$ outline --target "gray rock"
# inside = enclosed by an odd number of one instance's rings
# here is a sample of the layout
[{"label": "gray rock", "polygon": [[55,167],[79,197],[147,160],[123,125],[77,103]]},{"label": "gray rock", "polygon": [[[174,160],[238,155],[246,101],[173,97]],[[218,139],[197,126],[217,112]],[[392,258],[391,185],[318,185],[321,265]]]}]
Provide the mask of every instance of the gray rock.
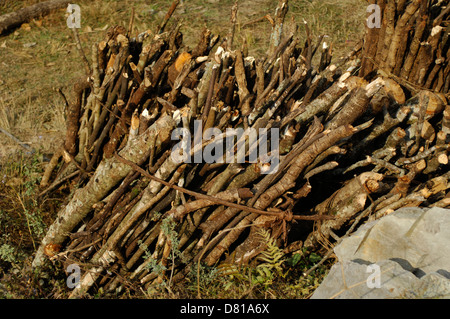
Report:
[{"label": "gray rock", "polygon": [[439,208],[426,209],[416,208],[403,208],[376,221],[368,223],[362,226],[351,236],[343,240],[334,250],[339,262],[333,266],[324,281],[316,290],[312,298],[450,298],[450,210]]}]

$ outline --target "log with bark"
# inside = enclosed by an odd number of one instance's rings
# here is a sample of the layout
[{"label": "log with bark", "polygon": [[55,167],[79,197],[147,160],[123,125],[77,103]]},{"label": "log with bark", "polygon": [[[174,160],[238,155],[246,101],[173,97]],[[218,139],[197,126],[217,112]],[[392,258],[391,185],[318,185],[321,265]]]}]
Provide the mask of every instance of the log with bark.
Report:
[{"label": "log with bark", "polygon": [[[189,51],[182,44],[182,35],[178,24],[170,28],[167,22],[179,1],[174,2],[157,33],[144,32],[132,38],[124,27],[109,28],[104,40],[93,46],[91,75],[74,86],[75,99],[70,103],[66,140],[47,167],[42,182],[42,197],[69,187],[70,195],[41,243],[33,262],[35,268],[53,260],[84,265],[80,286],[71,293],[75,296],[100,288],[113,292],[127,283],[143,288],[167,280],[172,283],[182,280],[200,265],[214,266],[223,263],[254,263],[266,245],[258,234],[260,229],[266,229],[279,246],[290,252],[303,248],[318,249],[340,239],[337,234],[369,219],[378,218],[403,206],[448,206],[448,156],[450,125],[448,87],[426,77],[430,75],[446,80],[447,57],[443,57],[439,70],[410,84],[392,69],[384,68],[407,60],[410,54],[402,54],[405,44],[397,43],[395,56],[385,56],[385,44],[394,45],[391,39],[414,42],[419,31],[429,38],[435,27],[448,22],[449,13],[443,4],[435,2],[415,8],[417,0],[403,7],[383,6],[385,18],[382,30],[367,33],[363,45],[332,65],[330,44],[323,45],[322,56],[315,59],[317,45],[306,23],[304,34],[284,32],[283,23],[289,1],[280,0],[267,56],[256,59],[231,46],[234,30],[223,40],[206,29],[201,33],[197,46]],[[444,56],[446,41],[429,49]],[[425,16],[433,22],[418,30]],[[258,157],[253,158],[254,150],[269,150]],[[434,69],[433,63],[424,63],[428,70]],[[233,7],[234,20],[239,8]],[[420,85],[429,82],[432,89]],[[409,38],[402,36],[406,27]]]},{"label": "log with bark", "polygon": [[9,32],[15,28],[19,27],[24,23],[31,21],[32,19],[36,19],[47,15],[55,10],[67,7],[71,0],[50,0],[48,1],[40,2],[30,6],[20,9],[17,11],[5,14],[0,17],[0,35]]}]

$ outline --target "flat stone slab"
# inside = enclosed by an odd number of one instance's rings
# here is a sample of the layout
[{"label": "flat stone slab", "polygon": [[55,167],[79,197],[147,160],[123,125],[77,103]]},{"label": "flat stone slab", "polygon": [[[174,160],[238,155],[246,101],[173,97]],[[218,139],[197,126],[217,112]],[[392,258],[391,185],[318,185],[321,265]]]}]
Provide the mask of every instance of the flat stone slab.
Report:
[{"label": "flat stone slab", "polygon": [[450,298],[450,210],[439,208],[402,208],[378,220],[364,224],[351,236],[343,240],[334,250],[339,262],[333,266],[321,285],[317,288],[312,298]]}]

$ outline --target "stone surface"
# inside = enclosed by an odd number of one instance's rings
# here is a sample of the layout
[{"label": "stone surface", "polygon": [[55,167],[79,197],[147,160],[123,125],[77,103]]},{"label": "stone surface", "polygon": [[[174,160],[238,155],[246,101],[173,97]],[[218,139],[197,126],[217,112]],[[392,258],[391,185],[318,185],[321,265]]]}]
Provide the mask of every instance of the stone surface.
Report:
[{"label": "stone surface", "polygon": [[338,263],[333,266],[324,281],[316,290],[312,298],[450,298],[450,210],[439,208],[426,209],[418,208],[403,208],[376,221],[365,224],[358,229],[353,235],[345,239],[335,247],[335,253],[338,258]]}]

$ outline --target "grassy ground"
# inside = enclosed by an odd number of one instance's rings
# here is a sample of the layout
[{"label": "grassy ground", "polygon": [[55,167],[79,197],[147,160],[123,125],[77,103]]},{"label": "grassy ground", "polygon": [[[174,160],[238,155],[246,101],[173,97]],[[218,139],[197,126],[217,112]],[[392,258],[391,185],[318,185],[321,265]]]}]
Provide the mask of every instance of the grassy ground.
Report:
[{"label": "grassy ground", "polygon": [[[7,297],[42,296],[43,291],[26,289],[26,283],[34,281],[32,277],[23,278],[20,270],[25,267],[55,215],[61,200],[55,198],[38,198],[38,183],[44,166],[43,157],[50,155],[61,142],[65,132],[64,100],[56,90],[61,89],[67,97],[71,98],[73,81],[83,74],[83,66],[70,30],[66,24],[66,13],[63,8],[44,18],[27,23],[7,35],[0,36],[0,128],[9,132],[37,151],[33,155],[0,131],[0,279],[9,269],[23,285],[8,289]],[[296,0],[291,2],[286,27],[293,21],[299,25],[299,36],[304,37],[303,21],[307,21],[315,37],[327,35],[327,42],[332,42],[336,58],[349,51],[362,36],[365,13],[365,2],[360,0]],[[149,29],[156,30],[172,0],[150,1],[78,0],[77,4],[81,6],[81,27],[79,31],[82,44],[88,58],[91,44],[102,40],[107,27],[119,24],[127,27],[133,6],[135,10],[135,33]],[[235,0],[185,0],[175,12],[171,23],[182,21],[185,44],[195,46],[200,29],[207,26],[214,34],[227,35],[230,29],[230,9]],[[238,21],[235,37],[237,47],[247,42],[250,55],[259,56],[266,51],[271,26],[267,20],[247,24],[267,14],[273,14],[277,4],[276,0],[240,0],[239,4]],[[40,2],[36,0],[13,1],[4,0],[0,2],[0,15]],[[271,294],[278,297],[292,297],[288,285]],[[206,294],[213,298],[218,291],[211,290],[214,285],[210,285]],[[0,297],[6,288],[0,284]],[[48,285],[58,287],[51,283],[49,278]],[[59,294],[50,292],[53,297]]]}]

